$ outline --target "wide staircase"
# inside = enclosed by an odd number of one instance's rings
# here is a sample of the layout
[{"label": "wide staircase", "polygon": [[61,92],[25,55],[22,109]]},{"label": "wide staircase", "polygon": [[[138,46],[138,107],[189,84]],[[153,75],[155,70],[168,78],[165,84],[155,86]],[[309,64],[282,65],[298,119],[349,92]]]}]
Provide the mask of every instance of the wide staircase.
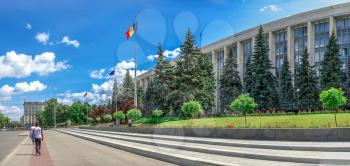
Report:
[{"label": "wide staircase", "polygon": [[225,139],[177,136],[133,133],[80,129],[57,129],[57,131],[109,146],[144,156],[180,165],[222,165],[267,166],[278,165],[282,166],[311,165],[350,165],[350,142],[301,142],[279,141],[266,141],[244,140]]}]

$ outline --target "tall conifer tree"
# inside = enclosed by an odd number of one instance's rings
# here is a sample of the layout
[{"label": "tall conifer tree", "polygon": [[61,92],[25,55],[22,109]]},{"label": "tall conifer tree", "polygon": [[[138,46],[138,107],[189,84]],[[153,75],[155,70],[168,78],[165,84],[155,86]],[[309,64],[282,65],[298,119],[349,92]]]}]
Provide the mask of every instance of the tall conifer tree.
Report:
[{"label": "tall conifer tree", "polygon": [[327,44],[327,49],[324,55],[324,59],[321,63],[321,67],[320,72],[321,76],[320,77],[320,86],[322,90],[327,89],[331,87],[341,88],[343,83],[343,74],[341,68],[342,63],[340,58],[339,49],[337,42],[337,40],[334,33],[333,32],[331,36],[329,39],[328,46]]},{"label": "tall conifer tree", "polygon": [[269,50],[266,39],[261,26],[259,28],[259,32],[255,38],[254,50],[251,62],[248,68],[248,76],[247,81],[248,83],[246,88],[248,92],[255,100],[258,105],[258,109],[271,109],[275,108],[276,104],[276,79],[270,71],[273,68],[269,59]]},{"label": "tall conifer tree", "polygon": [[133,101],[134,93],[134,86],[132,78],[129,72],[129,70],[127,70],[123,81],[122,88],[122,92],[120,96],[120,97],[122,101],[122,102],[126,100],[129,100]]},{"label": "tall conifer tree", "polygon": [[308,59],[309,59],[309,55],[307,49],[308,48],[305,48],[301,56],[301,63],[299,68],[298,68],[296,77],[297,81],[296,90],[297,88],[298,104],[300,109],[307,110],[316,108],[319,104],[319,91],[317,87],[317,83],[315,77],[315,73],[310,66]]},{"label": "tall conifer tree", "polygon": [[280,106],[283,108],[291,108],[293,104],[293,88],[292,79],[289,62],[287,58],[287,56],[285,56],[283,62],[281,70],[281,75],[279,87],[280,93],[280,97],[281,101],[280,102]]},{"label": "tall conifer tree", "polygon": [[228,105],[239,95],[240,95],[242,91],[242,87],[240,77],[237,69],[238,67],[237,62],[237,58],[233,56],[232,48],[231,47],[228,51],[227,58],[226,58],[223,70],[220,81],[220,90],[219,88],[220,94],[220,100],[222,104],[222,106],[226,109],[228,109]]}]

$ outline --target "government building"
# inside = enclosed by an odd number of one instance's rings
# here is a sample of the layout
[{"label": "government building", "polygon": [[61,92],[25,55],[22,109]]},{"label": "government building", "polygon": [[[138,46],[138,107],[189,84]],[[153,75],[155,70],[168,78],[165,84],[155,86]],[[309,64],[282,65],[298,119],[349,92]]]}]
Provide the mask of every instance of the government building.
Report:
[{"label": "government building", "polygon": [[[334,32],[337,38],[339,47],[339,51],[343,65],[344,70],[348,70],[348,63],[350,44],[350,2],[337,5],[331,6],[310,11],[294,15],[270,22],[262,25],[263,29],[266,34],[266,38],[268,42],[269,50],[269,58],[273,67],[272,73],[279,79],[283,60],[286,54],[291,67],[292,76],[296,73],[297,68],[300,63],[301,54],[304,48],[307,48],[310,54],[309,61],[311,66],[315,66],[316,75],[319,76],[320,64],[323,58],[330,35]],[[258,32],[258,26],[230,36],[205,46],[201,48],[202,53],[206,54],[214,67],[216,80],[219,80],[223,69],[225,58],[230,47],[233,53],[237,60],[239,74],[242,81],[245,79],[247,70],[247,63],[251,60],[256,35]],[[145,90],[149,81],[153,74],[151,70],[137,77]],[[216,110],[221,110],[220,101],[217,100],[218,92],[216,92],[216,108],[214,113],[221,113]],[[217,87],[219,86],[217,82]]]},{"label": "government building", "polygon": [[23,107],[24,109],[24,114],[21,118],[21,122],[24,127],[29,128],[33,123],[37,122],[36,119],[36,112],[40,111],[44,109],[44,103],[42,102],[30,102],[24,101]]}]

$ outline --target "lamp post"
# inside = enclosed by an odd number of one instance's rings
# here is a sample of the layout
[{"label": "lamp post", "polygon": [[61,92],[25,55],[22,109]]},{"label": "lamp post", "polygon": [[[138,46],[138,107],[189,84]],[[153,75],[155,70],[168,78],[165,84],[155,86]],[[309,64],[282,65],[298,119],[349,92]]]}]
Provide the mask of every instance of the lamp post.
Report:
[{"label": "lamp post", "polygon": [[300,104],[299,95],[300,89],[298,87],[297,92],[297,97],[298,105],[297,103],[298,112],[300,108]]}]

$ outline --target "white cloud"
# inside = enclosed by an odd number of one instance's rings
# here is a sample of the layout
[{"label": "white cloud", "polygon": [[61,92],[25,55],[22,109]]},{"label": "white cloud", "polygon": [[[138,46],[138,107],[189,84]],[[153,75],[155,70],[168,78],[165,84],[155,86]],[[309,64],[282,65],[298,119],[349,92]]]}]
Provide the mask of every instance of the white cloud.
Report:
[{"label": "white cloud", "polygon": [[277,5],[271,4],[266,6],[265,6],[258,11],[262,12],[269,11],[273,12],[277,12],[283,10]]},{"label": "white cloud", "polygon": [[66,63],[67,62],[62,61],[56,62],[55,58],[56,58],[54,53],[52,52],[45,52],[39,55],[36,55],[33,57],[29,55],[22,54],[18,54],[14,51],[11,51],[6,53],[6,55],[0,56],[0,78],[13,77],[20,78],[28,76],[32,74],[33,73],[35,73],[41,76],[50,74],[51,73],[66,69],[69,67]]},{"label": "white cloud", "polygon": [[105,78],[104,73],[105,73],[105,69],[101,69],[99,70],[95,70],[91,72],[90,73],[90,77],[96,79],[101,79]]},{"label": "white cloud", "polygon": [[35,37],[38,42],[43,44],[46,45],[48,43],[50,34],[45,32],[39,32]]},{"label": "white cloud", "polygon": [[31,24],[27,23],[25,26],[25,29],[31,30],[32,28]]},{"label": "white cloud", "polygon": [[116,69],[131,69],[135,67],[135,63],[131,60],[127,61],[124,61],[120,62],[116,65]]},{"label": "white cloud", "polygon": [[[94,71],[90,73],[90,76],[94,78],[106,79],[106,81],[101,84],[92,84],[91,91],[88,91],[87,95],[84,99],[85,90],[84,92],[74,92],[68,91],[63,94],[60,94],[60,96],[63,96],[57,100],[61,103],[70,105],[71,104],[76,101],[87,102],[94,104],[100,104],[104,103],[104,104],[108,102],[108,99],[110,99],[112,95],[113,89],[114,80],[116,79],[118,85],[121,85],[127,71],[128,69],[131,75],[134,79],[134,71],[136,70],[129,70],[131,69],[135,66],[131,58],[131,60],[119,62],[116,66],[108,69],[109,70],[105,69],[94,70]],[[115,74],[114,76],[110,76],[108,75],[110,71],[114,69],[115,67]],[[139,75],[146,72],[146,70],[140,70],[142,71],[137,71],[136,75]]]},{"label": "white cloud", "polygon": [[75,40],[72,40],[68,37],[70,36],[64,36],[62,40],[61,41],[61,42],[66,44],[67,45],[71,45],[77,48],[81,45],[80,44],[79,41]]},{"label": "white cloud", "polygon": [[17,106],[9,106],[1,105],[0,103],[0,112],[4,114],[4,115],[8,117],[12,120],[17,120],[17,121],[19,120],[21,115],[23,115],[23,109],[21,109]]},{"label": "white cloud", "polygon": [[0,98],[4,99],[1,101],[6,101],[10,100],[13,95],[16,95],[26,93],[37,92],[45,90],[47,87],[47,86],[39,81],[35,81],[31,82],[23,82],[17,83],[14,85],[16,86],[4,85],[0,88]]},{"label": "white cloud", "polygon": [[[177,57],[180,53],[180,48],[177,48],[171,51],[169,50],[165,50],[163,53],[163,54],[166,58],[170,58],[173,59]],[[159,57],[157,54],[155,55],[148,55],[147,58],[149,61],[152,61]]]}]

